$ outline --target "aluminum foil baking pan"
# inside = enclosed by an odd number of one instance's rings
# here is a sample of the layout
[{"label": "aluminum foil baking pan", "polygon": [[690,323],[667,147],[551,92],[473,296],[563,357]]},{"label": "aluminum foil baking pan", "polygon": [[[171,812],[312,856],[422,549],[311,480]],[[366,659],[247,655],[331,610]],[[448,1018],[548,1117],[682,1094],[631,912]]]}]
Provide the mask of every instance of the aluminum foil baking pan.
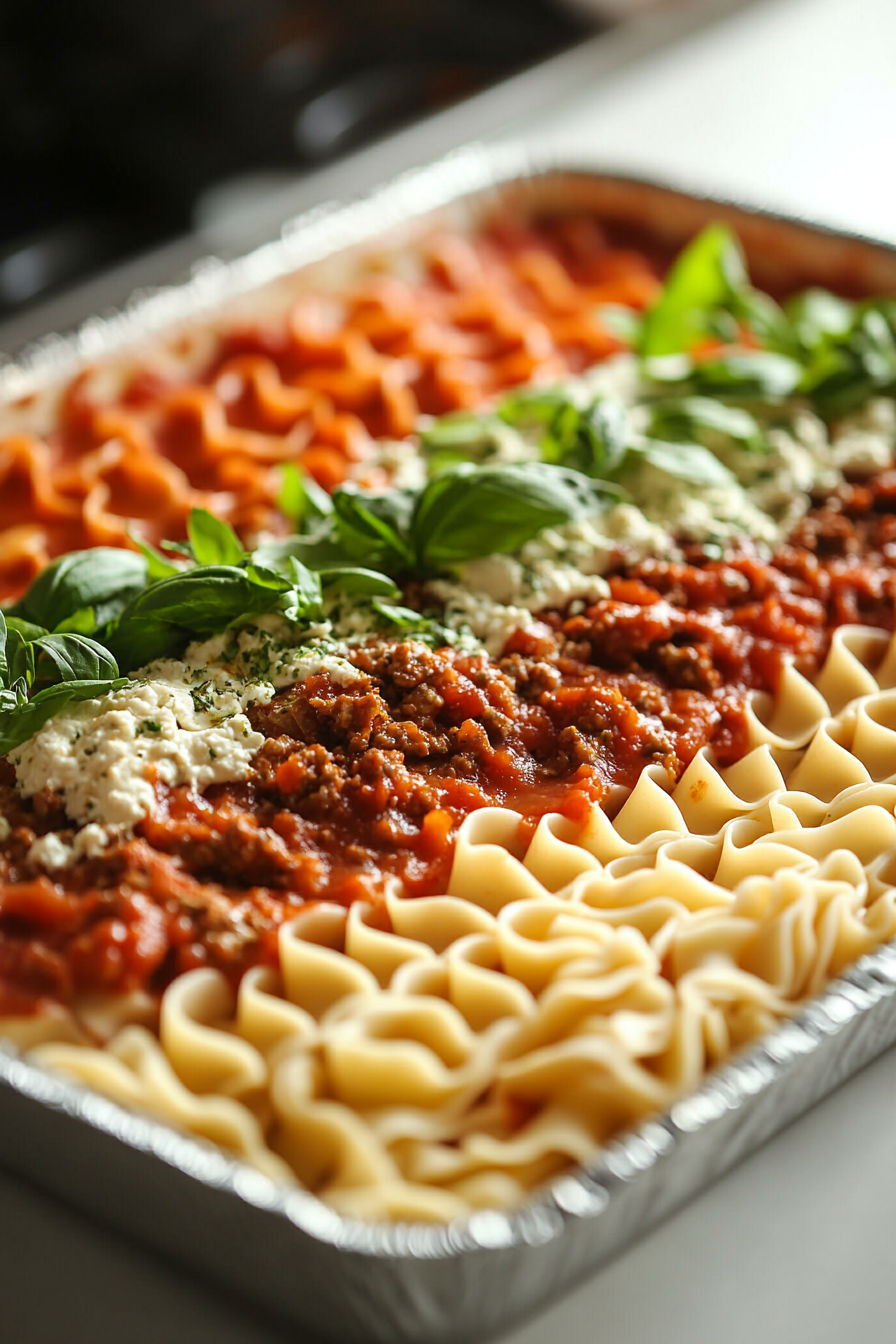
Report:
[{"label": "aluminum foil baking pan", "polygon": [[[340,1217],[310,1195],[277,1185],[213,1147],[95,1095],[18,1057],[12,1048],[0,1046],[0,1163],[276,1317],[325,1341],[425,1341],[484,1340],[545,1304],[649,1229],[896,1041],[896,945],[866,956],[782,1026],[709,1076],[697,1092],[611,1143],[593,1163],[557,1179],[514,1212],[480,1212],[449,1226],[365,1224]],[[896,292],[896,248],[658,185],[590,171],[529,164],[520,152],[463,151],[347,207],[325,207],[286,226],[280,240],[231,265],[203,265],[186,285],[139,298],[120,315],[91,321],[71,338],[51,338],[0,371],[0,394],[7,401],[49,388],[87,362],[257,296],[274,280],[396,233],[410,242],[436,220],[473,223],[498,210],[527,214],[586,209],[675,248],[710,219],[726,218],[738,228],[756,281],[774,288],[815,282],[849,293]]]}]

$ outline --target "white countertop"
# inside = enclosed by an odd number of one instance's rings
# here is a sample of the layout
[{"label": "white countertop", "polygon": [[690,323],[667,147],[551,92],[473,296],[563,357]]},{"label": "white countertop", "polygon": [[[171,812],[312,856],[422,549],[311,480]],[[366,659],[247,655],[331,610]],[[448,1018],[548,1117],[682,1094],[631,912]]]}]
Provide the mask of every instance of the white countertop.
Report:
[{"label": "white countertop", "polygon": [[[759,0],[744,8],[723,0],[734,13],[664,46],[669,34],[649,25],[580,50],[299,184],[287,184],[226,214],[208,211],[202,236],[117,272],[89,293],[116,302],[136,283],[165,279],[201,251],[236,251],[271,233],[277,220],[319,199],[356,190],[472,137],[523,137],[618,169],[644,173],[896,239],[896,0]],[[891,1212],[896,1206],[896,1052],[892,1051],[562,1302],[507,1336],[507,1344],[617,1344],[846,1344],[857,1339],[896,1340],[896,1294],[893,1290]],[[0,1173],[0,1336],[5,1344],[252,1344],[302,1344],[297,1334],[281,1334],[168,1267]],[[34,336],[47,310],[0,329],[0,347]],[[54,304],[53,321],[74,322],[86,291]],[[695,19],[713,6],[697,0],[686,7]]]}]

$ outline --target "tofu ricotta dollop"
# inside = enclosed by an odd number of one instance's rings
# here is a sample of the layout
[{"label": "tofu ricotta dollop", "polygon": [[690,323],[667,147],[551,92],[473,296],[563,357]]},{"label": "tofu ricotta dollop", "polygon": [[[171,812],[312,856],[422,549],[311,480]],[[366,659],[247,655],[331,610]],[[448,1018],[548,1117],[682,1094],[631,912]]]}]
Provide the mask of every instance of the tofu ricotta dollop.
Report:
[{"label": "tofu ricotta dollop", "polygon": [[11,755],[19,791],[28,798],[46,787],[63,798],[68,815],[82,826],[74,850],[51,834],[32,845],[31,859],[49,869],[63,867],[75,857],[95,852],[103,826],[131,829],[154,808],[156,780],[170,786],[187,785],[196,789],[247,778],[252,758],[265,739],[253,730],[246,712],[251,705],[268,703],[278,689],[324,670],[343,684],[358,675],[332,642],[318,637],[298,646],[290,623],[278,617],[262,617],[255,625],[189,646],[182,660],[162,659],[141,670],[127,687],[60,712]]}]

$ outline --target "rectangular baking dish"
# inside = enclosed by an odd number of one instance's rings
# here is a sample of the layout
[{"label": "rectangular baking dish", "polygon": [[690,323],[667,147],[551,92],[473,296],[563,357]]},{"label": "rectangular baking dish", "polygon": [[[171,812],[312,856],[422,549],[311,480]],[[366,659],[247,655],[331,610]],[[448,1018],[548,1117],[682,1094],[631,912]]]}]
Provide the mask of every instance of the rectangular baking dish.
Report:
[{"label": "rectangular baking dish", "polygon": [[[896,1041],[896,946],[866,956],[780,1028],[709,1076],[699,1091],[613,1142],[593,1164],[557,1179],[513,1213],[482,1211],[447,1227],[363,1224],[342,1218],[308,1194],[279,1186],[212,1147],[49,1074],[0,1044],[0,1159],[9,1169],[316,1338],[338,1342],[483,1340],[542,1306],[662,1219]],[[527,216],[583,210],[674,251],[709,220],[727,220],[738,230],[756,283],[777,290],[816,283],[847,294],[896,293],[896,248],[663,186],[575,168],[529,163],[522,151],[472,148],[397,181],[360,202],[343,207],[326,206],[285,226],[281,239],[230,265],[207,263],[184,285],[140,298],[117,316],[92,320],[73,337],[48,339],[0,371],[0,418],[38,420],[47,413],[55,386],[89,362],[166,340],[184,325],[212,326],[224,316],[285,306],[307,284],[335,283],[370,252],[412,243],[436,223],[472,228],[495,212]]]}]

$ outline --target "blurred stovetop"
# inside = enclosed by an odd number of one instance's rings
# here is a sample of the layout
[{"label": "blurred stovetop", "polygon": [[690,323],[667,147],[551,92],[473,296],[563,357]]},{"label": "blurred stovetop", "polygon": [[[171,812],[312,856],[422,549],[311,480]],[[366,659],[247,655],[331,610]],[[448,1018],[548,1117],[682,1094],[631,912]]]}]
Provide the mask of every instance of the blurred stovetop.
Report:
[{"label": "blurred stovetop", "polygon": [[152,4],[121,4],[119,0],[6,0],[0,6],[0,316],[8,316],[73,281],[190,229],[195,203],[207,190],[245,172],[313,168],[428,112],[439,109],[570,46],[593,29],[551,0],[152,0]]}]

